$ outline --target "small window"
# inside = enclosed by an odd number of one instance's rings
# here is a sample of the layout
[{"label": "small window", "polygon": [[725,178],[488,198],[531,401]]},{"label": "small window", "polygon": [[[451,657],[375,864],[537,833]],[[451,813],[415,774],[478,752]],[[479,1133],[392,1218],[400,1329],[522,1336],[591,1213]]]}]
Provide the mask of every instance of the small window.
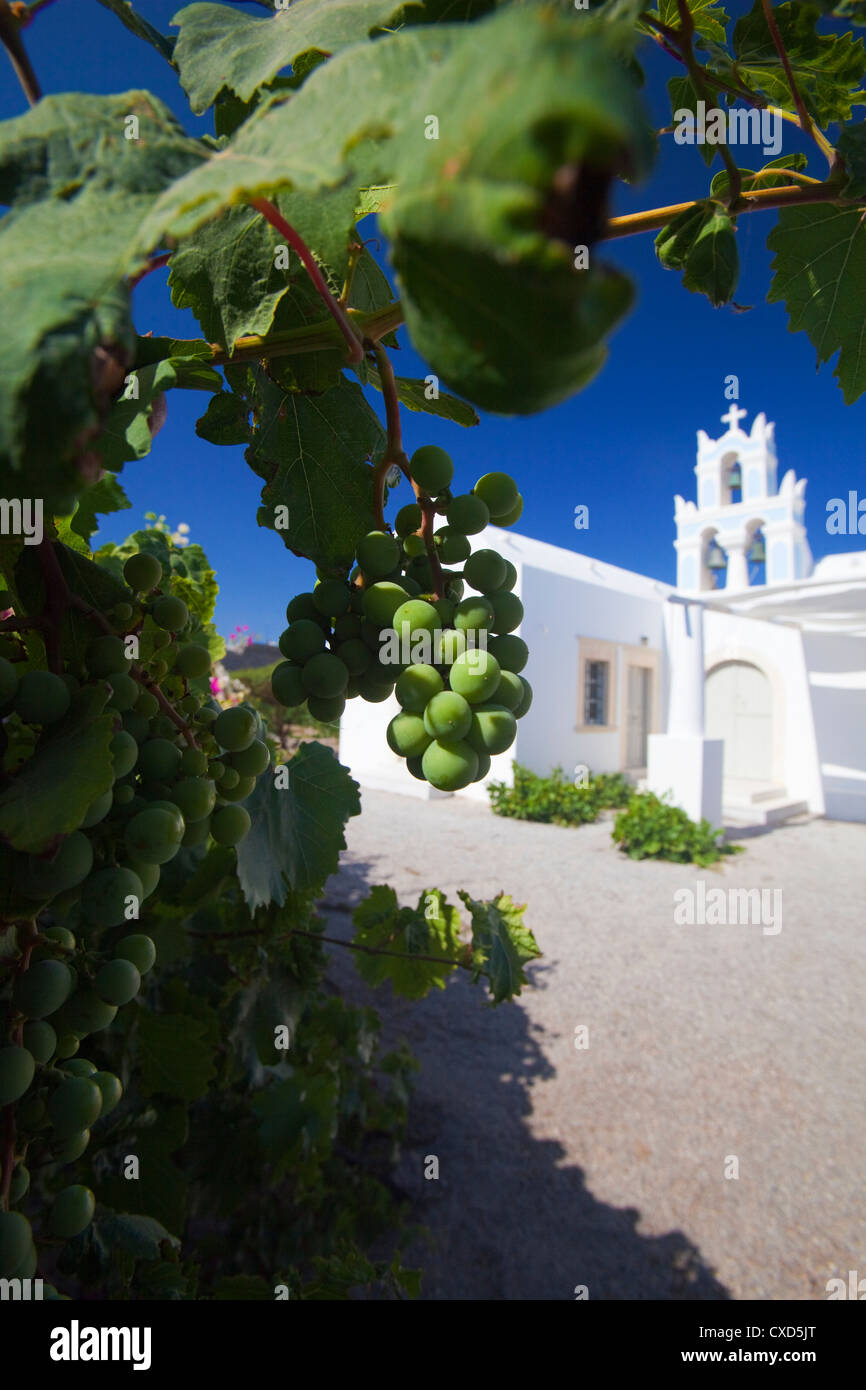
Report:
[{"label": "small window", "polygon": [[584,691],[584,724],[605,726],[607,722],[607,715],[609,676],[609,662],[599,660],[587,660],[585,664]]}]

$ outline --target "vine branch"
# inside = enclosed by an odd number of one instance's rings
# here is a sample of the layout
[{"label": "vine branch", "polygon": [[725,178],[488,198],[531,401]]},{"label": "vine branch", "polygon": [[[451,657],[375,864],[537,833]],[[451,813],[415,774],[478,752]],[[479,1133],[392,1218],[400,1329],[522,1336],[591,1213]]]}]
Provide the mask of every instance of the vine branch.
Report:
[{"label": "vine branch", "polygon": [[355,364],[363,360],[363,351],[360,341],[347,317],[342,304],[332,294],[307,244],[298,232],[269,200],[262,198],[251,199],[251,205],[283,236],[302,261],[319,295],[337,324],[349,348],[348,361]]},{"label": "vine branch", "polygon": [[[442,965],[452,965],[466,969],[473,969],[472,965],[467,962],[454,958],[396,951],[364,945],[320,933],[297,928],[293,928],[290,934],[272,937],[273,943],[290,942],[293,936],[302,936],[321,942],[338,945],[370,955],[394,957],[406,961],[422,961]],[[268,928],[250,928],[237,931],[221,932],[217,933],[188,929],[188,934],[193,937],[214,940],[238,939],[261,936],[267,934]]]},{"label": "vine branch", "polygon": [[761,0],[765,20],[785,74],[798,115],[800,125],[806,135],[814,138],[813,124],[797,85],[786,49],[774,16],[771,0]]},{"label": "vine branch", "polygon": [[[826,202],[845,205],[845,199],[841,198],[838,183],[828,181],[807,186],[787,185],[780,188],[760,189],[741,192],[738,215],[747,212],[780,208],[804,204]],[[600,240],[609,240],[663,227],[675,216],[704,200],[690,200],[682,203],[651,209],[610,219]],[[861,206],[856,201],[847,206]]]},{"label": "vine branch", "polygon": [[20,34],[20,21],[7,0],[0,0],[0,40],[5,48],[23,91],[30,105],[34,106],[41,99],[42,93],[38,80],[29,59]]}]

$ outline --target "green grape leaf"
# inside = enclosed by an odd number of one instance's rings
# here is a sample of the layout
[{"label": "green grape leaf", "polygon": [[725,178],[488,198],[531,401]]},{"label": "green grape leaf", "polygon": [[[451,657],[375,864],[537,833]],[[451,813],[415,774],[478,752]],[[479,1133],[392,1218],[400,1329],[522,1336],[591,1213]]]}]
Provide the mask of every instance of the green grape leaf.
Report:
[{"label": "green grape leaf", "polygon": [[287,9],[279,9],[268,18],[258,18],[215,3],[194,3],[179,11],[174,21],[180,29],[173,56],[185,91],[196,115],[206,110],[225,86],[244,101],[250,100],[258,88],[272,81],[285,67],[304,72],[320,57],[330,55],[368,37],[372,30],[386,25],[400,7],[394,0],[297,0]]},{"label": "green grape leaf", "polygon": [[392,22],[407,26],[446,23],[467,23],[484,16],[494,10],[497,3],[503,3],[503,0],[408,0],[403,10]]},{"label": "green grape leaf", "polygon": [[[729,21],[729,17],[718,0],[689,0],[688,8],[693,20],[696,33],[719,44],[726,43],[726,26]],[[649,12],[650,17],[658,19],[669,27],[676,29],[681,28],[681,18],[677,0],[660,0],[658,9]]]},{"label": "green grape leaf", "polygon": [[207,1037],[209,1030],[206,1023],[184,1014],[158,1014],[151,1009],[141,1008],[137,1018],[137,1041],[141,1072],[141,1091],[146,1096],[158,1094],[192,1101],[203,1097],[216,1073],[213,1049]]},{"label": "green grape leaf", "polygon": [[259,1121],[259,1131],[262,1143],[280,1174],[289,1171],[299,1159],[315,1152],[321,1160],[327,1156],[338,1125],[339,1082],[337,1077],[329,1074],[315,1075],[302,1074],[283,1080],[276,1080],[255,1094],[251,1106]]},{"label": "green grape leaf", "polygon": [[[752,191],[759,188],[786,186],[792,181],[786,172],[790,170],[801,171],[806,168],[808,162],[807,155],[800,153],[792,153],[769,162],[759,171],[740,169],[742,191]],[[726,168],[716,173],[711,182],[710,194],[712,199],[723,200],[729,196],[730,186],[730,178]]]},{"label": "green grape leaf", "polygon": [[855,124],[843,128],[836,143],[837,152],[844,160],[848,177],[844,187],[845,196],[849,198],[866,198],[866,119]]},{"label": "green grape leaf", "polygon": [[176,39],[170,36],[165,36],[135,11],[130,0],[99,0],[99,3],[116,15],[130,32],[152,45],[167,61],[171,62]]},{"label": "green grape leaf", "polygon": [[[698,94],[689,76],[669,78],[667,85],[674,122],[679,124],[683,119],[680,113],[684,111],[696,117],[698,110]],[[718,146],[703,142],[695,145],[704,162],[708,166],[712,163],[718,152]],[[712,81],[712,74],[708,72],[706,79],[709,85]]]},{"label": "green grape leaf", "polygon": [[212,396],[204,415],[197,420],[195,429],[198,436],[215,445],[236,445],[249,442],[251,435],[249,419],[249,408],[242,398],[231,392],[223,391]]},{"label": "green grape leaf", "polygon": [[[864,105],[863,97],[857,90],[866,72],[866,52],[861,39],[854,39],[849,35],[818,35],[815,25],[820,13],[816,5],[803,3],[786,3],[773,7],[773,14],[799,91],[809,112],[822,127],[850,119],[852,105]],[[755,0],[752,11],[737,21],[733,33],[733,47],[738,77],[764,94],[770,103],[789,111],[796,109],[787,78],[766,20],[761,0]]]},{"label": "green grape leaf", "polygon": [[131,509],[131,503],[113,473],[107,471],[101,479],[84,490],[79,496],[75,511],[69,519],[64,518],[58,528],[59,539],[64,540],[60,532],[63,522],[68,525],[71,541],[82,539],[89,554],[90,540],[99,527],[98,516],[112,514],[122,510]]},{"label": "green grape leaf", "polygon": [[528,980],[523,967],[528,961],[541,955],[533,934],[523,921],[524,906],[516,906],[508,895],[501,894],[489,902],[476,901],[464,890],[458,894],[472,915],[472,949],[475,980],[482,974],[488,978],[492,1004],[496,1005],[519,995]]},{"label": "green grape leaf", "polygon": [[152,1217],[144,1215],[107,1211],[100,1214],[94,1223],[94,1235],[110,1249],[118,1249],[136,1259],[155,1260],[160,1259],[162,1242],[166,1241],[175,1248],[180,1248],[180,1240],[165,1229],[163,1225]]},{"label": "green grape leaf", "polygon": [[358,384],[345,378],[322,395],[312,396],[283,390],[257,368],[247,373],[252,388],[247,398],[257,424],[245,456],[252,469],[265,480],[258,517],[259,524],[277,530],[287,547],[334,571],[349,569],[360,538],[374,527],[372,470],[366,460],[382,451],[386,434]]},{"label": "green grape leaf", "polygon": [[[304,744],[287,764],[260,777],[253,792],[244,804],[252,819],[250,832],[238,847],[238,879],[250,912],[273,903],[284,904],[287,885],[296,891],[319,891],[330,874],[336,871],[340,851],[345,848],[344,826],[350,817],[361,813],[358,785],[329,749],[317,743]],[[276,786],[277,774],[286,785]]]},{"label": "green grape leaf", "polygon": [[[576,268],[574,248],[593,246],[605,221],[607,186],[616,173],[638,175],[648,166],[653,142],[632,84],[599,30],[575,42],[573,22],[545,10],[504,11],[463,29],[449,54],[422,86],[397,139],[398,196],[380,219],[389,237],[412,345],[446,384],[482,408],[508,414],[529,413],[557,403],[587,383],[605,360],[603,339],[630,306],[632,294],[628,281],[590,256],[588,268]],[[423,138],[428,113],[442,113],[438,140]]]},{"label": "green grape leaf", "polygon": [[125,1151],[139,1158],[140,1176],[135,1182],[121,1176],[104,1175],[99,1184],[100,1200],[109,1206],[152,1218],[166,1231],[177,1234],[184,1232],[189,1181],[171,1157],[187,1142],[189,1128],[187,1105],[176,1101],[161,1103],[158,1115],[152,1108],[138,1119]]},{"label": "green grape leaf", "polygon": [[276,962],[269,962],[267,976],[257,980],[246,993],[246,1002],[237,1032],[237,1043],[247,1048],[251,1044],[258,1062],[265,1066],[273,1067],[286,1060],[291,1060],[291,1052],[275,1048],[276,1028],[285,1026],[289,1031],[290,1048],[294,1043],[295,1035],[308,995],[307,991],[299,987],[295,971]]},{"label": "green grape leaf", "polygon": [[134,370],[127,375],[122,394],[112,405],[103,423],[101,433],[94,446],[104,467],[116,471],[121,471],[125,462],[141,458],[149,454],[153,436],[160,426],[165,412],[164,391],[175,385],[176,373],[171,359],[165,359],[153,365]]},{"label": "green grape leaf", "polygon": [[114,721],[111,715],[101,715],[84,726],[41,743],[10,784],[0,794],[0,841],[19,851],[44,854],[54,850],[60,838],[78,828],[92,802],[109,790],[113,782],[112,762],[109,751]]},{"label": "green grape leaf", "polygon": [[719,208],[713,212],[698,232],[686,258],[682,284],[688,290],[705,294],[715,308],[730,302],[735,291],[739,276],[739,264],[735,229],[731,217]]},{"label": "green grape leaf", "polygon": [[[439,393],[436,385],[436,395],[428,398],[427,391],[434,388],[426,379],[417,379],[396,377],[398,399],[408,409],[415,412],[422,412],[441,417],[467,427],[479,424],[479,418],[473,407],[468,403],[446,393]],[[368,367],[366,373],[367,381],[381,391],[381,379],[376,368]]]},{"label": "green grape leaf", "polygon": [[818,367],[839,352],[835,372],[846,404],[851,404],[866,391],[866,346],[863,334],[863,304],[866,293],[866,236],[862,210],[816,205],[784,209],[766,244],[776,254],[771,267],[774,273],[767,301],[783,301],[788,311],[790,332],[805,331],[816,350]]},{"label": "green grape leaf", "polygon": [[[454,961],[460,949],[458,936],[460,921],[458,908],[448,904],[440,890],[435,889],[422,893],[416,908],[399,908],[394,889],[378,884],[352,914],[356,931],[353,939],[356,945],[394,953],[375,955],[358,952],[355,961],[359,974],[373,988],[390,979],[394,993],[409,998],[424,998],[433,987],[444,989],[445,980],[456,968]],[[443,957],[443,963],[417,958],[424,956]]]}]

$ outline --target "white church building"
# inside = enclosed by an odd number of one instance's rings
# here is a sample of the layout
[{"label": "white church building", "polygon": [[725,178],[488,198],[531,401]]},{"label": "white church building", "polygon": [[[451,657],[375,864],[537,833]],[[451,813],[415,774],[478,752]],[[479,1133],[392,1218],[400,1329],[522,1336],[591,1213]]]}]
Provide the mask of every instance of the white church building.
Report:
[{"label": "white church building", "polygon": [[[514,564],[525,617],[519,630],[531,653],[524,673],[535,695],[510,750],[493,759],[488,779],[510,780],[513,759],[542,776],[558,765],[571,773],[623,771],[638,785],[668,795],[694,818],[707,817],[715,826],[771,823],[802,813],[866,822],[866,549],[812,560],[804,522],[806,481],[789,469],[778,483],[773,425],[760,413],[747,434],[739,425],[746,412],[733,405],[721,421],[728,429],[717,441],[698,431],[697,503],[675,496],[677,587],[493,526],[473,539],[476,548],[495,548]],[[431,798],[446,795],[413,778],[385,742],[385,728],[398,707],[394,698],[377,705],[351,700],[341,722],[339,757],[363,786]],[[455,795],[487,800],[486,783],[478,783]]]}]

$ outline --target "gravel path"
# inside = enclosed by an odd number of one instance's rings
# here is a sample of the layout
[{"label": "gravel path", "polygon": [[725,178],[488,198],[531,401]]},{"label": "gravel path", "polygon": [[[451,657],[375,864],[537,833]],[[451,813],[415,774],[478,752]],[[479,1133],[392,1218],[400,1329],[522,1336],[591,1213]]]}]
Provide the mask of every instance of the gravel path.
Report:
[{"label": "gravel path", "polygon": [[[425,1269],[425,1299],[573,1299],[575,1286],[586,1285],[590,1299],[824,1299],[827,1278],[866,1271],[866,1222],[862,1199],[862,1161],[866,1146],[866,936],[862,911],[866,881],[866,826],[819,820],[785,826],[746,840],[747,852],[711,870],[626,859],[610,842],[610,821],[571,830],[496,818],[483,806],[457,799],[427,803],[387,793],[364,792],[364,815],[348,825],[348,852],[327,890],[328,900],[354,904],[373,883],[390,882],[405,903],[431,885],[490,898],[501,888],[529,904],[527,916],[545,956],[529,968],[533,985],[514,1004],[485,1009],[483,992],[463,975],[419,1004],[391,998],[389,985],[374,993],[359,981],[347,952],[336,952],[332,973],[353,997],[382,1011],[388,1046],[405,1036],[421,1061],[408,1144],[397,1177],[434,1241],[412,1252]],[[782,889],[782,930],[773,936],[757,925],[680,926],[673,921],[673,893],[702,879],[709,886]],[[334,910],[327,930],[349,936],[349,917]],[[425,1155],[439,1156],[440,1180],[424,1180]],[[577,1026],[589,1027],[589,1049],[574,1048]],[[724,1177],[729,1155],[738,1159],[739,1178]]]}]

